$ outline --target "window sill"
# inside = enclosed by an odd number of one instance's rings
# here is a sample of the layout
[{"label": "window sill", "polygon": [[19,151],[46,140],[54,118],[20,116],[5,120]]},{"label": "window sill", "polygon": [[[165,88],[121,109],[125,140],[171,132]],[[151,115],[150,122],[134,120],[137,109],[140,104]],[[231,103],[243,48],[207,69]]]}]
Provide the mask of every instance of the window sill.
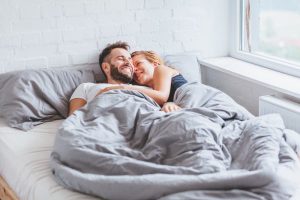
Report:
[{"label": "window sill", "polygon": [[253,64],[243,61],[230,57],[219,57],[217,58],[213,58],[203,59],[199,61],[201,65],[232,75],[256,83],[283,93],[300,99],[300,78],[288,75],[269,69]]}]

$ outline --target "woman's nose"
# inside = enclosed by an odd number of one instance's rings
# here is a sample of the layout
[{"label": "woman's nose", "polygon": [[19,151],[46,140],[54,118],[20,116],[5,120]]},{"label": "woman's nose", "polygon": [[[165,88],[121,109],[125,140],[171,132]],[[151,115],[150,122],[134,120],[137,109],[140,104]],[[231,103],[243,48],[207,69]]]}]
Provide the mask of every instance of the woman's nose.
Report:
[{"label": "woman's nose", "polygon": [[141,70],[139,68],[135,67],[134,70],[134,74],[135,72],[138,76],[141,72]]}]

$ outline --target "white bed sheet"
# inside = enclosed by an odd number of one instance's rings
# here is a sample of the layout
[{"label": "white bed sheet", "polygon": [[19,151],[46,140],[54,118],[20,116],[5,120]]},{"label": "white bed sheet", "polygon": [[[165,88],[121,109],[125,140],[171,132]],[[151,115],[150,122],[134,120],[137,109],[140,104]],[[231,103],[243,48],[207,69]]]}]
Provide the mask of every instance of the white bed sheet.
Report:
[{"label": "white bed sheet", "polygon": [[59,125],[61,124],[62,120],[52,121],[36,127],[30,131],[26,132],[7,127],[0,117],[0,173],[14,191],[20,200],[47,200],[45,199],[54,200],[87,200],[98,199],[93,197],[68,190],[58,185],[53,178],[49,165],[49,158],[55,138],[55,134]]}]

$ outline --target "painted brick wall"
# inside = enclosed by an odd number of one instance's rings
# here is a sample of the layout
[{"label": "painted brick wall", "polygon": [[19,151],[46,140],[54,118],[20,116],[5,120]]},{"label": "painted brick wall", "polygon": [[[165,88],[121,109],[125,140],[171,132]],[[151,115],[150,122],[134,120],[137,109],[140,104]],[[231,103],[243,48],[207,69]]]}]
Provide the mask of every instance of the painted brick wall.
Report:
[{"label": "painted brick wall", "polygon": [[172,53],[195,52],[205,57],[228,55],[228,0],[109,0],[0,0],[0,73],[15,70],[30,68],[57,67],[85,65],[97,65],[99,51],[107,44],[119,40],[127,41],[131,46],[133,50],[143,49],[152,50],[166,54]]}]

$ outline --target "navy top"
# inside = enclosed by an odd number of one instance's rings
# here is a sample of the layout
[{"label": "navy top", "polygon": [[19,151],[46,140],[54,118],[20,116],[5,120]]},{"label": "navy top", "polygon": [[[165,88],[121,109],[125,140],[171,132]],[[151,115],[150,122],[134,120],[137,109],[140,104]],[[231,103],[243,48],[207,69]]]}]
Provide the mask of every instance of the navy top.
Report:
[{"label": "navy top", "polygon": [[171,87],[169,96],[168,101],[169,102],[173,102],[174,95],[177,89],[183,85],[183,84],[187,83],[187,80],[180,74],[177,75],[173,77],[172,76],[171,83]]}]

